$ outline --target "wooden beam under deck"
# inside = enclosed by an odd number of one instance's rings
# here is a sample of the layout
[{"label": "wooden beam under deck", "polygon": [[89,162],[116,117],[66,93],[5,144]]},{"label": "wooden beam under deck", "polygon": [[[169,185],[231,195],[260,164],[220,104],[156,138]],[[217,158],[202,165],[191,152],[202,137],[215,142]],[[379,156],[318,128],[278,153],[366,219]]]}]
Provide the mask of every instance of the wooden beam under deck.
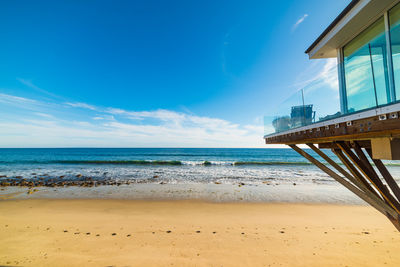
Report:
[{"label": "wooden beam under deck", "polygon": [[310,125],[293,129],[286,131],[265,136],[265,140],[266,144],[291,144],[320,143],[331,143],[335,141],[369,140],[373,138],[383,138],[387,137],[392,138],[400,138],[400,119],[397,112],[355,120],[350,120],[338,123],[329,124],[329,121],[325,122],[326,126],[320,127]]},{"label": "wooden beam under deck", "polygon": [[[334,149],[339,158],[349,170],[352,174],[348,172],[331,159],[313,144],[306,144],[320,156],[328,162],[325,164],[319,161],[309,154],[294,144],[290,144],[289,146],[334,179],[387,217],[393,224],[400,233],[400,202],[392,195],[393,189],[391,193],[370,164],[364,153],[359,146],[354,149],[356,153],[352,153],[350,146],[342,142],[343,143],[337,143],[340,149]],[[344,176],[341,176],[327,166],[327,164],[331,166]],[[384,168],[383,173],[388,172],[385,166],[383,165],[379,167]],[[356,171],[358,168],[361,172]]]},{"label": "wooden beam under deck", "polygon": [[[357,143],[361,148],[370,149],[371,147],[371,141],[369,140],[361,140],[357,141],[351,141],[349,142],[351,147],[353,148],[354,147],[354,143],[357,142]],[[321,149],[340,149],[338,145],[336,143],[332,142],[327,142],[323,143],[318,143],[318,147]]]}]

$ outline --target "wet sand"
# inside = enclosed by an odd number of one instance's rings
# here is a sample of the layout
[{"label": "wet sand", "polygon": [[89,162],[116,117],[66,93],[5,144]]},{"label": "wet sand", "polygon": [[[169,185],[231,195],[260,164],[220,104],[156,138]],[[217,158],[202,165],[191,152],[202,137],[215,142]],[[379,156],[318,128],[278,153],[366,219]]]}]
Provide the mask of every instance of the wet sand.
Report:
[{"label": "wet sand", "polygon": [[216,202],[256,202],[269,203],[274,202],[283,203],[319,203],[361,205],[366,205],[363,201],[344,187],[339,184],[281,184],[268,182],[259,185],[255,184],[220,184],[208,183],[178,184],[156,184],[152,183],[115,186],[82,187],[76,186],[48,188],[50,187],[35,187],[31,188],[15,186],[11,186],[0,188],[0,200],[9,199],[41,199],[45,198],[50,199],[114,199],[137,200],[202,200]]},{"label": "wet sand", "polygon": [[69,199],[65,200],[43,199],[31,199],[29,200],[4,200],[0,202],[0,265],[25,266],[213,266],[398,266],[400,262],[400,235],[386,218],[368,206],[312,204],[230,203],[210,203],[199,201],[162,201]]}]

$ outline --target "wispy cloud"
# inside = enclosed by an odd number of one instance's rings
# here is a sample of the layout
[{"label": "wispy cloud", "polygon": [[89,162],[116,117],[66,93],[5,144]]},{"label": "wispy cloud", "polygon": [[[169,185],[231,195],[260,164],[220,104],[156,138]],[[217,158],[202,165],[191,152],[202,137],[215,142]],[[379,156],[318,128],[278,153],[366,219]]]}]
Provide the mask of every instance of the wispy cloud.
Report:
[{"label": "wispy cloud", "polygon": [[26,79],[21,78],[17,78],[18,81],[28,87],[35,90],[36,91],[45,94],[54,98],[60,98],[60,97],[36,85],[31,81]]},{"label": "wispy cloud", "polygon": [[48,118],[53,118],[55,117],[50,114],[43,113],[39,112],[35,112],[32,114],[34,114],[41,117]]},{"label": "wispy cloud", "polygon": [[106,112],[115,115],[121,115],[133,120],[156,119],[164,121],[172,121],[177,122],[183,120],[185,116],[183,113],[180,113],[173,111],[162,109],[160,109],[152,111],[129,111],[117,108],[108,108],[104,111]]},{"label": "wispy cloud", "polygon": [[100,115],[102,116],[97,116],[91,118],[94,120],[115,120],[114,116],[112,115]]},{"label": "wispy cloud", "polygon": [[[6,105],[12,105],[14,113],[10,116],[3,116],[0,111],[0,128],[4,130],[0,131],[0,147],[77,147],[81,146],[88,147],[223,147],[263,147],[263,125],[241,125],[222,119],[196,115],[189,113],[163,109],[142,111],[127,110],[113,107],[106,108],[80,102],[54,103],[44,110],[45,103],[38,100],[0,94],[0,100],[7,99]],[[25,111],[26,105],[20,101],[34,101],[39,103],[40,109],[31,111],[34,106]]]},{"label": "wispy cloud", "polygon": [[292,27],[292,31],[295,31],[300,24],[304,22],[305,19],[309,16],[308,14],[304,14],[301,18],[300,17]]},{"label": "wispy cloud", "polygon": [[337,66],[337,62],[336,58],[328,58],[330,59],[323,60],[313,61],[309,68],[305,69],[302,73],[299,74],[292,86],[296,88],[303,88],[307,91],[311,91],[322,87],[326,87],[332,89],[330,90],[338,91],[339,87],[338,82]]},{"label": "wispy cloud", "polygon": [[7,104],[13,104],[30,103],[35,103],[36,101],[32,99],[26,98],[23,97],[6,94],[0,93],[0,102]]},{"label": "wispy cloud", "polygon": [[338,90],[339,88],[338,81],[337,64],[337,60],[334,58],[332,58],[327,60],[323,67],[321,72],[318,74],[316,78],[320,80],[324,83],[328,85],[329,85],[330,88],[334,90]]},{"label": "wispy cloud", "polygon": [[66,102],[65,104],[72,107],[79,108],[89,109],[94,111],[98,109],[95,106],[84,103],[78,102],[73,103],[71,102]]}]

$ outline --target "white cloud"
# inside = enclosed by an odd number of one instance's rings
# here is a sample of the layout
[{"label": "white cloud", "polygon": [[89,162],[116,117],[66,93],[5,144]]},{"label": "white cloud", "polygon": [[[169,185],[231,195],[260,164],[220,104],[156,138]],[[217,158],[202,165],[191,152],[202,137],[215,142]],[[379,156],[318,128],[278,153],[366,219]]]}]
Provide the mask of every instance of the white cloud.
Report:
[{"label": "white cloud", "polygon": [[8,104],[14,104],[29,103],[33,103],[37,102],[35,100],[22,97],[16,96],[0,93],[0,102]]},{"label": "white cloud", "polygon": [[337,62],[336,58],[328,58],[330,59],[313,61],[309,68],[308,68],[297,77],[298,82],[296,82],[291,86],[297,88],[302,88],[306,91],[310,92],[316,89],[321,89],[319,88],[325,87],[329,88],[335,91],[339,91],[338,79],[337,66]]},{"label": "white cloud", "polygon": [[57,98],[61,98],[60,97],[43,89],[36,85],[31,81],[26,79],[18,78],[17,79],[18,81],[28,87],[37,91],[41,93],[43,93],[49,96]]},{"label": "white cloud", "polygon": [[303,23],[305,19],[309,16],[308,14],[304,14],[301,18],[296,21],[296,22],[292,27],[292,31],[295,31],[298,26],[302,23]]},{"label": "white cloud", "polygon": [[30,81],[25,79],[19,78],[17,78],[18,81],[27,86],[31,88],[39,91],[43,91],[44,90],[35,85]]},{"label": "white cloud", "polygon": [[[30,101],[30,99],[7,95],[8,102],[12,101],[23,116],[18,117],[17,113],[11,118],[0,118],[0,128],[5,130],[0,131],[0,147],[144,147],[264,147],[263,138],[263,125],[240,125],[226,120],[196,115],[164,109],[145,111],[134,111],[115,108],[103,108],[79,102],[69,102],[61,104],[48,105],[46,110],[42,110],[45,103],[36,100],[40,105],[40,109],[31,113],[24,112],[25,105],[20,101]],[[26,114],[32,114],[29,118]]]},{"label": "white cloud", "polygon": [[325,83],[330,86],[331,89],[338,90],[339,88],[338,81],[337,66],[337,62],[336,58],[331,58],[326,61],[326,63],[323,67],[322,71],[320,73],[317,78],[319,78]]},{"label": "white cloud", "polygon": [[117,115],[119,114],[123,114],[127,112],[126,111],[118,108],[108,108],[107,107],[106,112]]},{"label": "white cloud", "polygon": [[92,110],[97,110],[97,108],[95,106],[84,103],[78,102],[73,103],[71,102],[67,102],[64,104],[71,106],[71,107],[87,109]]},{"label": "white cloud", "polygon": [[46,118],[53,118],[55,117],[49,114],[38,112],[33,113],[36,114],[38,116]]},{"label": "white cloud", "polygon": [[156,119],[164,121],[177,122],[181,121],[185,119],[185,115],[182,113],[180,113],[168,110],[163,109],[159,109],[154,111],[127,111],[119,109],[108,109],[110,113],[115,114],[125,115],[131,119],[137,120],[150,119],[148,118]]},{"label": "white cloud", "polygon": [[96,116],[91,119],[95,120],[115,120],[114,116],[110,115],[104,115],[102,116]]}]

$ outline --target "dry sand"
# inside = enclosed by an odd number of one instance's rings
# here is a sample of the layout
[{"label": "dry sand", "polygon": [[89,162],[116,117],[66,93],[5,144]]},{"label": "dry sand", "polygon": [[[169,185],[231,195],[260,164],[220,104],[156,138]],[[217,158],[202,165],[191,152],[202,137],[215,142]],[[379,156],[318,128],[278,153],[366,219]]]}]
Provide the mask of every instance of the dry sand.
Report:
[{"label": "dry sand", "polygon": [[213,203],[190,201],[145,201],[123,200],[62,200],[37,199],[33,200],[8,200],[0,202],[0,265],[25,266],[163,266],[171,265],[176,266],[400,266],[400,235],[385,217],[369,207],[309,204]]}]

